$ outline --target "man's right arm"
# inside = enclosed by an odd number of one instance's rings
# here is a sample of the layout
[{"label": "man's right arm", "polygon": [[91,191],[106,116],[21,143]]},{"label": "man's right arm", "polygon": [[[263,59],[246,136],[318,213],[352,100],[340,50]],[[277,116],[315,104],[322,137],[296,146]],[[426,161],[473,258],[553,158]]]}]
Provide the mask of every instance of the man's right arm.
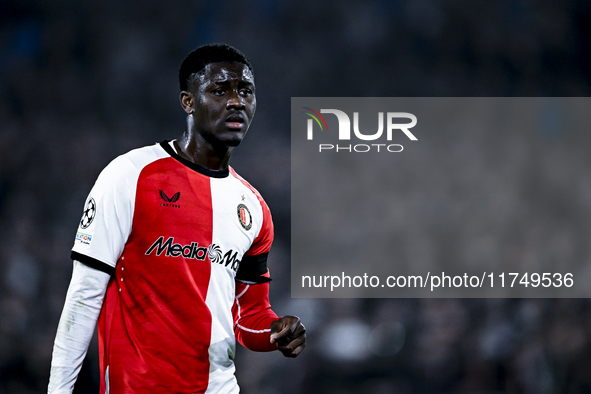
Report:
[{"label": "man's right arm", "polygon": [[75,260],[72,277],[68,290],[65,303],[60,320],[54,344],[48,394],[68,394],[72,393],[74,385],[91,341],[102,306],[108,284],[111,277],[106,273],[87,266]]}]

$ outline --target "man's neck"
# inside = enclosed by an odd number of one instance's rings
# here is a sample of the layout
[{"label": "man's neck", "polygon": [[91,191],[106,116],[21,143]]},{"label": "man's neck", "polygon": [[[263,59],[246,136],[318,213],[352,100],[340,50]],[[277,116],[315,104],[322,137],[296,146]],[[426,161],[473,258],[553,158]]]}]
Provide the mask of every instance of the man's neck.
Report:
[{"label": "man's neck", "polygon": [[182,138],[173,141],[174,147],[180,157],[205,168],[215,171],[226,169],[228,167],[233,148],[225,146],[217,149],[201,139],[197,138],[193,138],[187,133],[185,133]]}]

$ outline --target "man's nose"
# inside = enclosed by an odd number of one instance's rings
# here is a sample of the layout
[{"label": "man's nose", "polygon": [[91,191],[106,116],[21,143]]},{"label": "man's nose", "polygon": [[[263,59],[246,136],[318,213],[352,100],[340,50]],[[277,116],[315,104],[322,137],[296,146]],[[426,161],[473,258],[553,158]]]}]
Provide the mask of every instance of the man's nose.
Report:
[{"label": "man's nose", "polygon": [[226,106],[228,108],[243,108],[244,106],[244,101],[243,99],[238,92],[234,91],[230,92]]}]

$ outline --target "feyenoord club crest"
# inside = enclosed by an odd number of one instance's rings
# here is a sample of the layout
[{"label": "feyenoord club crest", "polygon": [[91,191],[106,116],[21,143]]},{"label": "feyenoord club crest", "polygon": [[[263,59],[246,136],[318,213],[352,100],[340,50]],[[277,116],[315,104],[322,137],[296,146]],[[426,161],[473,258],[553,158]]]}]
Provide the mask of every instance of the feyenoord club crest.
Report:
[{"label": "feyenoord club crest", "polygon": [[252,218],[249,210],[246,205],[240,203],[237,207],[237,212],[239,221],[242,226],[245,230],[249,230],[252,226]]},{"label": "feyenoord club crest", "polygon": [[80,227],[81,229],[85,229],[89,227],[93,220],[95,216],[96,212],[96,206],[95,202],[93,198],[90,198],[84,210],[84,212],[80,223]]}]

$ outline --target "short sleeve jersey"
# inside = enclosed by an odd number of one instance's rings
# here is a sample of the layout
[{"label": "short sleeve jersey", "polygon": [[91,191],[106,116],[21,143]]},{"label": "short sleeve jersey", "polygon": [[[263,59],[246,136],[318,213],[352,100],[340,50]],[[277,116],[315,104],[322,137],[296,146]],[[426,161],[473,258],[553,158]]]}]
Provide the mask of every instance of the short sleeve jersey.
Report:
[{"label": "short sleeve jersey", "polygon": [[98,322],[101,375],[101,393],[238,393],[234,370],[235,339],[233,329],[232,307],[235,295],[235,280],[255,283],[266,270],[266,257],[273,239],[273,227],[269,210],[259,193],[230,168],[222,171],[212,171],[198,166],[178,156],[168,142],[134,150],[115,159],[100,174],[87,200],[72,252],[72,257],[90,266],[111,272],[112,276]]}]

